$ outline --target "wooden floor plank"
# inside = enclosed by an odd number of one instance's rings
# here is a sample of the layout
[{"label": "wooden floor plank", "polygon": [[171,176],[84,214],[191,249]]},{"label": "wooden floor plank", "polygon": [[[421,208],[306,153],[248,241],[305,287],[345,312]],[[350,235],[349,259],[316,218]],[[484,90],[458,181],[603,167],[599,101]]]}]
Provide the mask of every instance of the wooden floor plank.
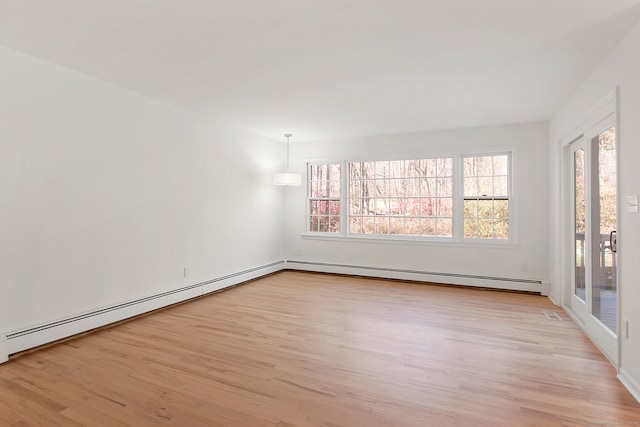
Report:
[{"label": "wooden floor plank", "polygon": [[524,426],[639,425],[640,406],[615,378],[615,370],[572,322],[543,296],[299,272],[284,272],[16,358],[0,366],[0,426],[62,425],[157,426],[165,425],[196,426],[440,426],[445,425]]}]

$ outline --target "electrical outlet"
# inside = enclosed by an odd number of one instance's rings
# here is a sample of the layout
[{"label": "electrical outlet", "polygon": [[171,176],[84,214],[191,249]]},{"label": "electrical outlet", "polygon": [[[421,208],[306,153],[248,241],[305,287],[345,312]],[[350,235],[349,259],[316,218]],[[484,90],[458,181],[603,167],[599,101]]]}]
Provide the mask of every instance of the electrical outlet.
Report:
[{"label": "electrical outlet", "polygon": [[184,277],[184,278],[188,278],[189,276],[189,267],[185,266],[183,271]]}]

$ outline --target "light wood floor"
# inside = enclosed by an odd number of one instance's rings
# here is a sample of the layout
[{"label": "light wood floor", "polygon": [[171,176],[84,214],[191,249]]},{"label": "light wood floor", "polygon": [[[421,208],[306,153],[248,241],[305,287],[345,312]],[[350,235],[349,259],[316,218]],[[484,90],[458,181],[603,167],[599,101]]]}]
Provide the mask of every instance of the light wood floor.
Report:
[{"label": "light wood floor", "polygon": [[[553,426],[639,425],[640,406],[616,379],[614,369],[562,311],[540,296],[296,272],[285,272],[13,359],[0,367],[0,426],[76,426],[80,425],[185,426]],[[549,320],[544,312],[556,312],[562,320]]]}]

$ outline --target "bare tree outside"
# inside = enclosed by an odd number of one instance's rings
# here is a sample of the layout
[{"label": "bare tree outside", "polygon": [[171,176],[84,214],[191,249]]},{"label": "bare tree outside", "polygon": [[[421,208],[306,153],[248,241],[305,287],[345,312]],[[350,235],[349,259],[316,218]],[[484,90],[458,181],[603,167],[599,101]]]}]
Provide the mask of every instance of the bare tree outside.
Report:
[{"label": "bare tree outside", "polygon": [[339,163],[325,164],[311,165],[309,169],[309,195],[310,193],[309,204],[310,219],[309,230],[312,232],[327,232],[336,233],[340,232],[340,213],[341,179],[341,167]]},{"label": "bare tree outside", "polygon": [[451,237],[453,233],[453,158],[435,158],[370,162],[352,162],[348,164],[349,172],[349,232],[353,234],[396,235]]},{"label": "bare tree outside", "polygon": [[[346,195],[341,194],[342,178],[341,163],[313,164],[309,166],[309,228],[310,232],[380,235],[415,236],[452,238],[454,233],[454,161],[453,157],[349,162],[344,164],[346,171]],[[463,156],[461,166],[463,209],[461,213],[465,238],[492,239],[508,239],[510,232],[510,154],[496,154],[480,156]],[[346,209],[343,217],[347,223],[341,225],[341,201]]]}]

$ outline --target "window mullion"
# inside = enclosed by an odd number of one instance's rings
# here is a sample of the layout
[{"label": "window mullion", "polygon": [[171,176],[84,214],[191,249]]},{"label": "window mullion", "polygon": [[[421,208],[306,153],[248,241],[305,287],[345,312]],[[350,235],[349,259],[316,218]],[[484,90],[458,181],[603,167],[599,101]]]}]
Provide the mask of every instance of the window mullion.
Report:
[{"label": "window mullion", "polygon": [[349,176],[350,170],[348,161],[342,161],[341,166],[340,209],[340,234],[344,236],[348,235],[349,225],[349,215],[348,211],[350,204],[350,196]]}]

